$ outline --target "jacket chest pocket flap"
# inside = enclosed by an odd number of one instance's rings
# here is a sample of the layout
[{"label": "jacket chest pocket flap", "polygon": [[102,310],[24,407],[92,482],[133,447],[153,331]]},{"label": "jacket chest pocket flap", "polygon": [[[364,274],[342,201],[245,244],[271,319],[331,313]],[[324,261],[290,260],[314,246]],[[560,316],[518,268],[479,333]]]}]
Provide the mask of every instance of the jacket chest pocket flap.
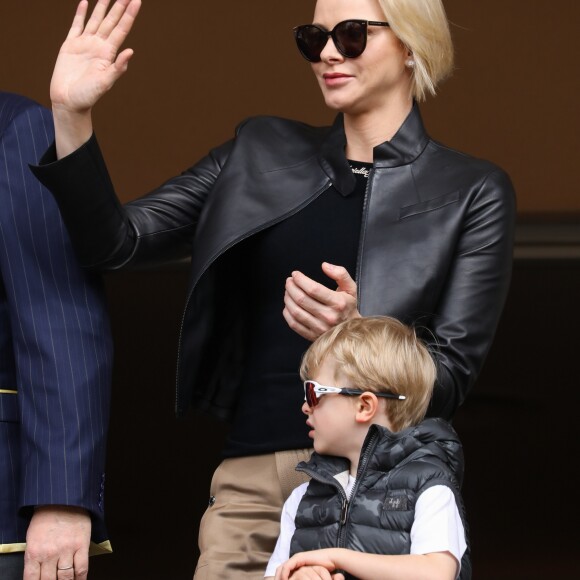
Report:
[{"label": "jacket chest pocket flap", "polygon": [[460,199],[460,191],[455,191],[450,193],[412,205],[403,207],[399,211],[399,220],[400,220],[420,214],[437,210],[454,203]]}]

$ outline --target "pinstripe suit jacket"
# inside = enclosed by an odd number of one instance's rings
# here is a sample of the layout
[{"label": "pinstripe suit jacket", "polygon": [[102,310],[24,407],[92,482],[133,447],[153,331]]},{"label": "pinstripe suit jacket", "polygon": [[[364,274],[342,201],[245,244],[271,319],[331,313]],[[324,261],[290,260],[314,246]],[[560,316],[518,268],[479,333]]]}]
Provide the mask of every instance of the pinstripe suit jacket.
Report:
[{"label": "pinstripe suit jacket", "polygon": [[54,138],[50,112],[31,101],[17,95],[0,92],[0,553],[24,550],[26,533],[33,506],[54,504],[85,507],[92,515],[93,553],[108,549],[103,518],[104,463],[109,408],[112,355],[110,334],[100,280],[80,270],[73,255],[67,235],[52,197],[29,172],[28,163],[35,163]]}]

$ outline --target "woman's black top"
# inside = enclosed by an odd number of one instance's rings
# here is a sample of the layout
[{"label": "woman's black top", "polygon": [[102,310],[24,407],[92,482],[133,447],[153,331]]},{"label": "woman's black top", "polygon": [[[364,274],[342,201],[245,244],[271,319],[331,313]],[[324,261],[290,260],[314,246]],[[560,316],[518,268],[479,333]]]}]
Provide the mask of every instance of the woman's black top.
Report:
[{"label": "woman's black top", "polygon": [[322,272],[321,265],[324,261],[345,267],[351,276],[355,278],[362,214],[368,176],[372,167],[370,163],[350,162],[358,184],[353,192],[344,196],[332,187],[296,214],[248,239],[229,252],[227,268],[232,275],[230,279],[233,285],[239,283],[246,305],[245,368],[231,430],[223,452],[225,457],[245,456],[312,446],[301,408],[304,396],[299,370],[301,357],[311,343],[289,328],[282,314],[286,280],[295,269],[334,290],[337,284]]}]

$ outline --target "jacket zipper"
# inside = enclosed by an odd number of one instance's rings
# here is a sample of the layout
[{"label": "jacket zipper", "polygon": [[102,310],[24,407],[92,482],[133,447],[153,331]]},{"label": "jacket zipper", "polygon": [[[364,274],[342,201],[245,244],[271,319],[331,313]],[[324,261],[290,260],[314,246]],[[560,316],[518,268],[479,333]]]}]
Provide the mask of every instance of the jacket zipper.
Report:
[{"label": "jacket zipper", "polygon": [[296,214],[313,201],[332,186],[330,179],[320,190],[307,200],[289,212],[258,227],[251,230],[226,246],[207,261],[205,265],[201,270],[197,279],[193,284],[187,296],[179,328],[178,350],[177,361],[175,409],[178,410],[180,402],[179,395],[179,381],[181,365],[181,351],[183,332],[185,317],[192,294],[197,284],[207,269],[223,254],[235,245],[240,243],[251,236]]},{"label": "jacket zipper", "polygon": [[374,178],[375,171],[373,166],[370,172],[366,186],[363,204],[363,210],[361,224],[361,231],[359,237],[359,244],[357,254],[355,279],[357,283],[357,303],[360,308],[360,284],[362,268],[362,256],[367,223],[369,200],[371,195],[372,185],[372,181]]}]

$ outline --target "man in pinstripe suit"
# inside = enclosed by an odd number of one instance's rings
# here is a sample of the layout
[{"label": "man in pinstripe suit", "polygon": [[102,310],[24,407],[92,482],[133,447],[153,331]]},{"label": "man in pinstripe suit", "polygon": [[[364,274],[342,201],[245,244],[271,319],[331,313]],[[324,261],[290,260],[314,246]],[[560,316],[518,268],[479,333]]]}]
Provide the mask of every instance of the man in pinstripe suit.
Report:
[{"label": "man in pinstripe suit", "polygon": [[104,467],[112,356],[110,335],[100,282],[79,269],[52,196],[35,180],[27,165],[37,160],[53,139],[52,120],[49,112],[35,103],[18,95],[0,92],[0,579],[75,579],[87,577],[88,554],[109,551],[103,520]]}]

